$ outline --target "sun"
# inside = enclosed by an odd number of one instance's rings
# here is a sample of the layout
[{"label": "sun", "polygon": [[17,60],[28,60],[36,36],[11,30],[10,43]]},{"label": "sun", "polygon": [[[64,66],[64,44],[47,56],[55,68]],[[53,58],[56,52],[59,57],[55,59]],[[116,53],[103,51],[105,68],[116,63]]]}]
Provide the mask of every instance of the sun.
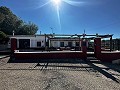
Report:
[{"label": "sun", "polygon": [[53,0],[51,1],[55,4],[53,5],[59,6],[61,2],[61,0]]},{"label": "sun", "polygon": [[[61,31],[62,27],[61,18],[61,11],[62,13],[61,7],[66,4],[63,3],[66,3],[73,6],[77,6],[77,7],[81,6],[82,2],[84,5],[85,2],[80,1],[82,0],[45,0],[43,1],[48,1],[44,3],[38,7],[36,8],[41,8],[47,6],[47,5],[51,5],[54,9],[56,12],[57,17],[58,19],[58,23],[60,31]],[[63,9],[63,8],[62,7],[62,9]]]}]

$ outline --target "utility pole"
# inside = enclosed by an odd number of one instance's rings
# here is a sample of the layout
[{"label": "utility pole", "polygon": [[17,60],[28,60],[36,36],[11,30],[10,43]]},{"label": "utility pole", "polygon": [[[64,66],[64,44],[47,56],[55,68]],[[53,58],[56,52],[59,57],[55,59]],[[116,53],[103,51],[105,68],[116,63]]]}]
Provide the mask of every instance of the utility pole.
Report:
[{"label": "utility pole", "polygon": [[85,33],[85,28],[84,30],[84,35]]},{"label": "utility pole", "polygon": [[41,32],[40,30],[40,34],[41,36]]},{"label": "utility pole", "polygon": [[52,31],[52,35],[53,33],[53,28],[51,27],[50,28]]},{"label": "utility pole", "polygon": [[83,37],[85,37],[85,28],[84,30]]}]

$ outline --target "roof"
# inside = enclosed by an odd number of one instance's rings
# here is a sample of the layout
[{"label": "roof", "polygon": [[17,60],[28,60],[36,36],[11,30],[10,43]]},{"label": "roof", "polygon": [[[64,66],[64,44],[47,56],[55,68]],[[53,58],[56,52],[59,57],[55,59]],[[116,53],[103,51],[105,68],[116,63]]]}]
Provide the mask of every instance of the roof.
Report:
[{"label": "roof", "polygon": [[43,36],[47,36],[47,37],[51,36],[55,38],[53,39],[57,38],[55,39],[60,38],[58,39],[62,38],[66,38],[64,39],[69,38],[81,38],[85,36],[85,38],[88,37],[92,39],[94,39],[96,37],[105,38],[109,38],[113,36],[113,34],[109,35],[111,34],[101,35],[96,34],[92,35],[84,34],[79,35],[81,34],[43,34],[39,35],[17,35],[11,36],[13,35],[7,35],[10,37],[30,37]]}]

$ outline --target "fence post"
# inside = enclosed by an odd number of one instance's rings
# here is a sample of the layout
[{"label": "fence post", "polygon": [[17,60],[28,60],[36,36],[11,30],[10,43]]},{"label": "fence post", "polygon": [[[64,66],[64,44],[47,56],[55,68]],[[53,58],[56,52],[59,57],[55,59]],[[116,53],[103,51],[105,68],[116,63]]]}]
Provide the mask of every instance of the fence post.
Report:
[{"label": "fence post", "polygon": [[102,38],[98,37],[94,39],[94,51],[95,57],[99,59],[100,57],[101,59],[101,39]]},{"label": "fence post", "polygon": [[83,48],[81,48],[84,56],[85,58],[83,59],[87,59],[87,47],[86,40],[84,39],[82,39],[81,43],[82,41],[81,45],[82,43],[81,47]]}]

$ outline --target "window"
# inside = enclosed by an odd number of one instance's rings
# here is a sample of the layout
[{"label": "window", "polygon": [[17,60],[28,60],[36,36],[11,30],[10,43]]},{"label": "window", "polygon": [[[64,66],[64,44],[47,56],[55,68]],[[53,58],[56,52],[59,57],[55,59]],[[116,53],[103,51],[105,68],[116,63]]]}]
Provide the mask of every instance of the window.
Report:
[{"label": "window", "polygon": [[64,47],[64,42],[60,42],[60,47]]},{"label": "window", "polygon": [[41,42],[37,42],[37,47],[41,47]]},{"label": "window", "polygon": [[30,39],[19,39],[19,48],[21,49],[30,48]]},{"label": "window", "polygon": [[68,42],[68,47],[72,47],[72,42]]},{"label": "window", "polygon": [[79,42],[76,42],[76,46],[79,46]]}]

